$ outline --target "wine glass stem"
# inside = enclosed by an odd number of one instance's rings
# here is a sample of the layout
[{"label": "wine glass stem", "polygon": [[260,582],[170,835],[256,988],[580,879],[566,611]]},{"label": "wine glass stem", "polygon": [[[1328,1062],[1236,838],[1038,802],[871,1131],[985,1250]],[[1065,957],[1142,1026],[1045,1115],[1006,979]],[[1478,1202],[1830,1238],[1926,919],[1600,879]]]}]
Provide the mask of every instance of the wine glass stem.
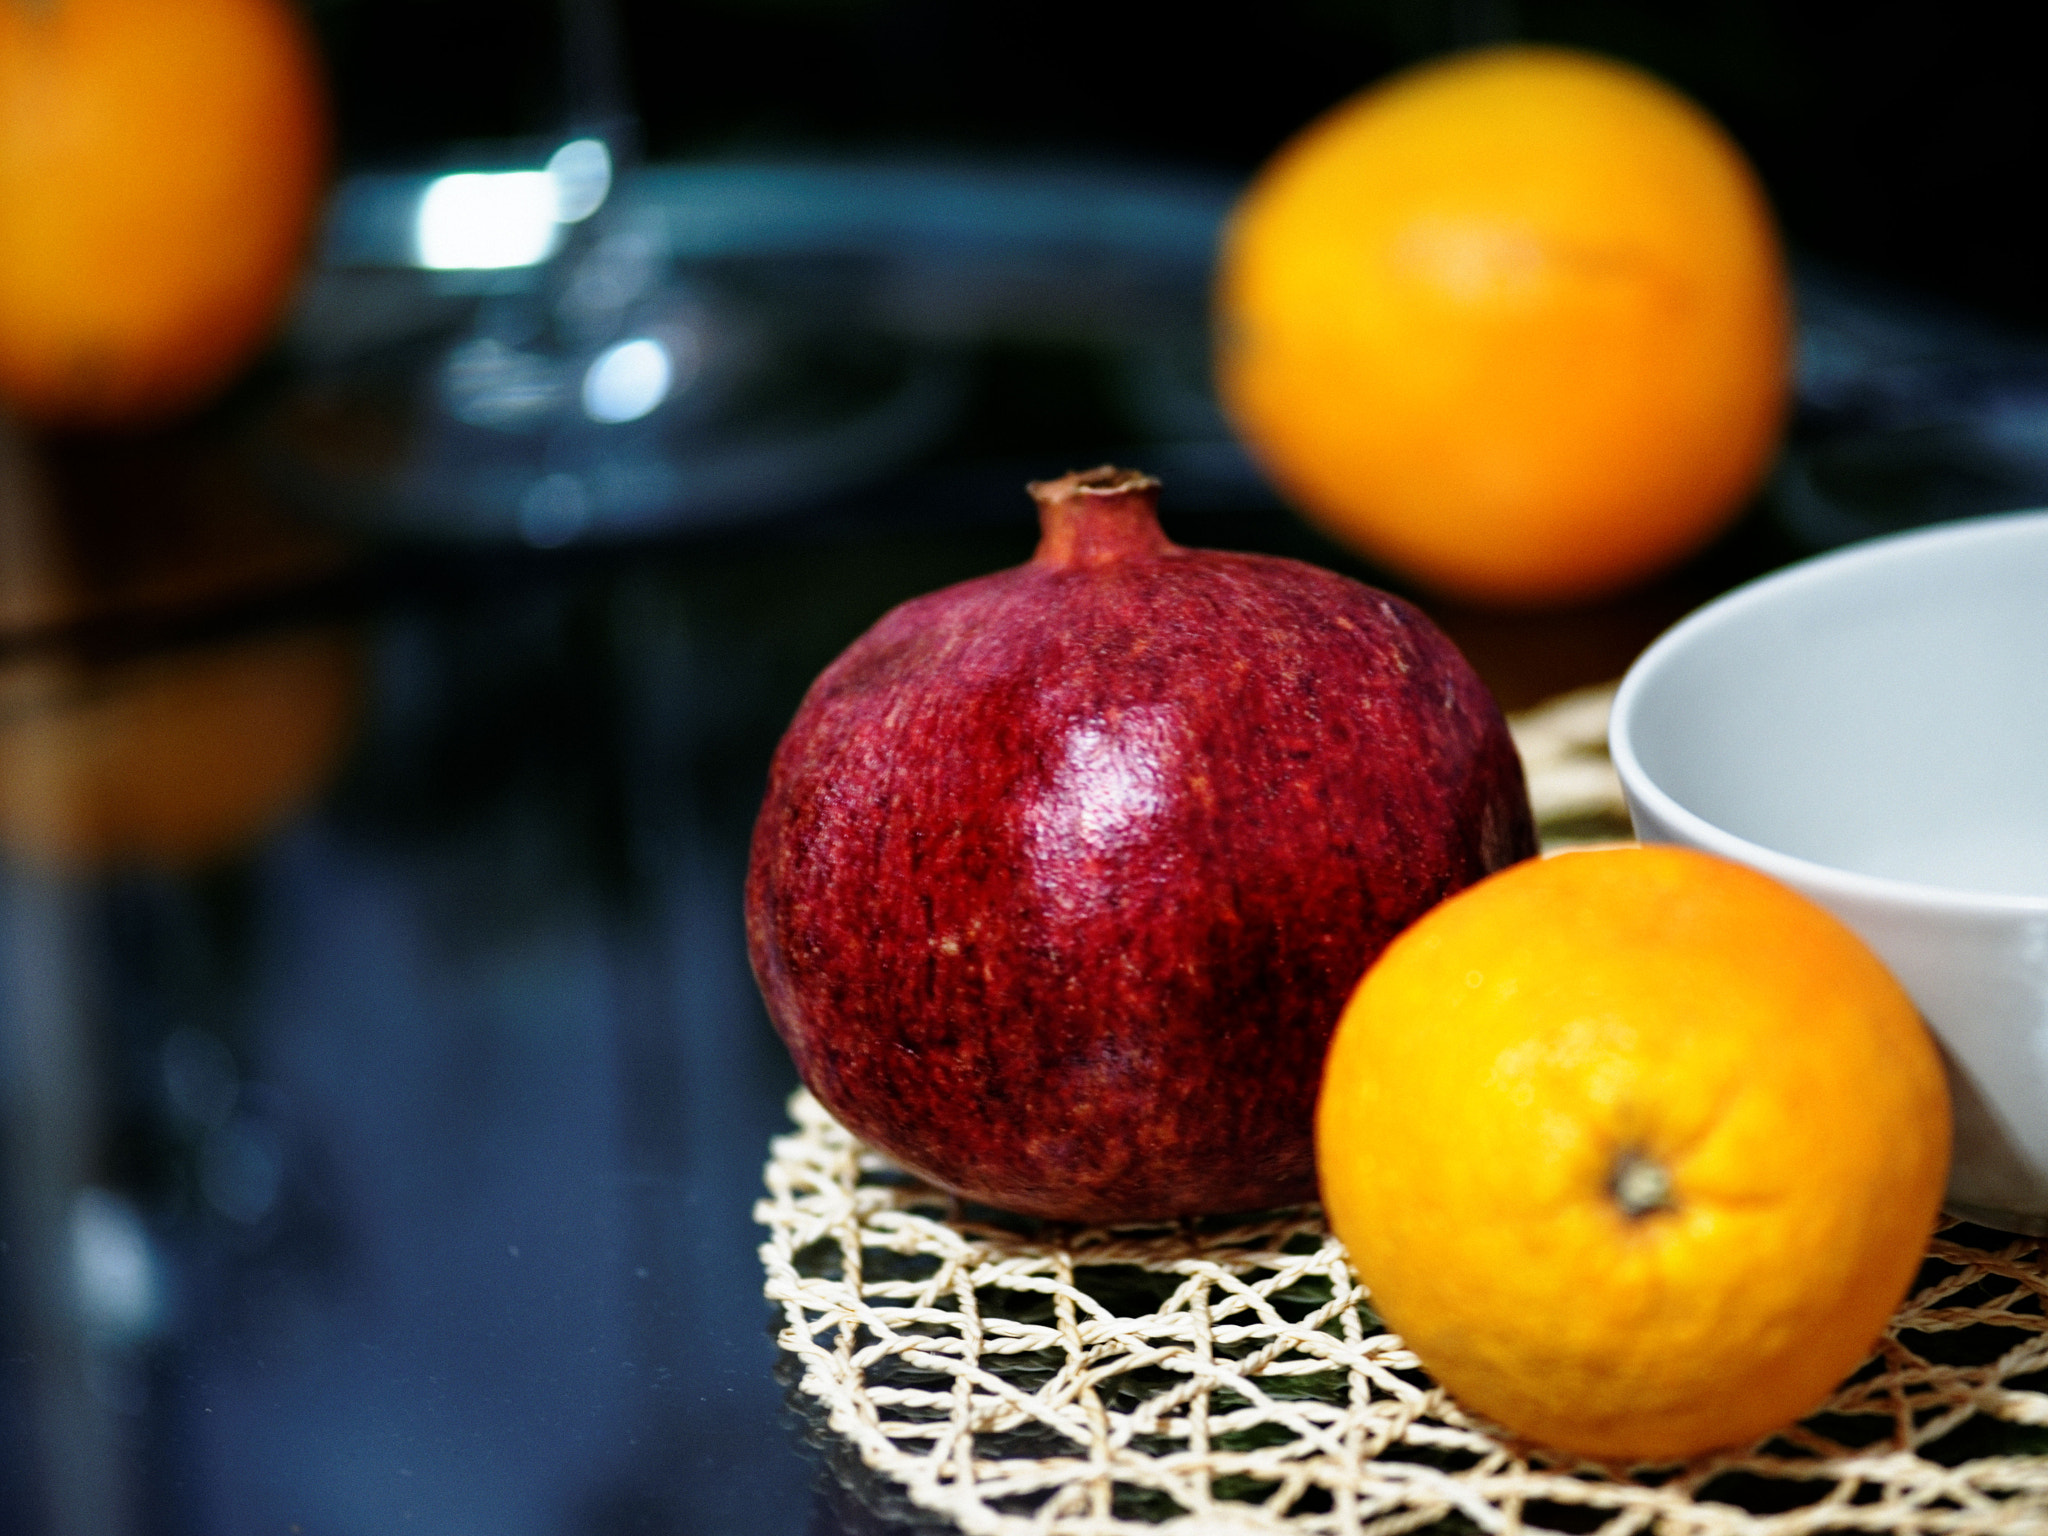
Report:
[{"label": "wine glass stem", "polygon": [[611,0],[560,0],[566,117],[570,135],[599,137],[605,141],[615,167],[638,155],[638,125],[625,66],[617,12]]}]

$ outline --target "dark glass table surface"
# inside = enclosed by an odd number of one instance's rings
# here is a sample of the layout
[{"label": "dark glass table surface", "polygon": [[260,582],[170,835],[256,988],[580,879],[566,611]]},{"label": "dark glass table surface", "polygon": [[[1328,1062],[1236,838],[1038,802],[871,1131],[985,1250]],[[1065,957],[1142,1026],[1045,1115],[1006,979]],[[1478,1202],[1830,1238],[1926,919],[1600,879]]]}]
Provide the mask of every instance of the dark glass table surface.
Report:
[{"label": "dark glass table surface", "polygon": [[[131,443],[58,444],[0,491],[12,556],[0,598],[0,1068],[6,1138],[0,1226],[0,1530],[72,1536],[333,1536],[412,1531],[444,1536],[889,1532],[901,1517],[844,1485],[784,1403],[750,1211],[795,1078],[760,1006],[745,960],[740,897],[749,828],[771,748],[809,677],[893,601],[1024,558],[1034,540],[1022,480],[1070,468],[1097,445],[961,459],[727,535],[545,553],[380,545],[308,524],[267,494],[227,435],[194,430]],[[1510,708],[1613,674],[1666,623],[1759,554],[1741,539],[1673,579],[1617,603],[1560,616],[1436,611]],[[1179,516],[1168,484],[1168,529],[1186,542],[1279,550],[1363,570],[1273,505],[1212,497]],[[119,801],[127,822],[61,823],[65,806]]]}]

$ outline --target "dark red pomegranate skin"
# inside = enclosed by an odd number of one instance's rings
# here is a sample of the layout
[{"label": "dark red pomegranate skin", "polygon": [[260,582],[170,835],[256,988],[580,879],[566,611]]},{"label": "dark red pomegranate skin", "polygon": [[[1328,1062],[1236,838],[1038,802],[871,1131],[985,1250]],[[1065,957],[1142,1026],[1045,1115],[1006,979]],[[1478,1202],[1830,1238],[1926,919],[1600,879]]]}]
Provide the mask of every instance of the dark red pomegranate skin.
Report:
[{"label": "dark red pomegranate skin", "polygon": [[1439,900],[1535,849],[1523,774],[1497,706],[1454,646],[1414,607],[1336,574],[1288,559],[1180,549],[1159,531],[1150,478],[1105,468],[1035,487],[1045,534],[1030,563],[912,600],[886,615],[815,680],[778,750],[753,842],[746,901],[751,958],[770,1014],[811,1091],[852,1131],[920,1175],[971,1200],[1042,1217],[1103,1222],[1258,1208],[1313,1199],[1312,1112],[1327,1041],[1350,990],[1390,938]]}]

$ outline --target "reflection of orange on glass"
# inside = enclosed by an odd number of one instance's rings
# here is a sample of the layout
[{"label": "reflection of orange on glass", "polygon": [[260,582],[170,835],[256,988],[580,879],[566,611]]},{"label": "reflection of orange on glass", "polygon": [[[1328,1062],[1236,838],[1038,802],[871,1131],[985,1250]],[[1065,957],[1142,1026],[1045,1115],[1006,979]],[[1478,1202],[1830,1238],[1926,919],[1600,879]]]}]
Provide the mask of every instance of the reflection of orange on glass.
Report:
[{"label": "reflection of orange on glass", "polygon": [[260,837],[324,788],[350,738],[361,684],[360,643],[353,631],[323,628],[260,636],[107,666],[86,666],[38,657],[0,669],[0,845],[41,864],[72,868],[127,863],[189,867],[234,852]]},{"label": "reflection of orange on glass", "polygon": [[0,4],[0,329],[0,394],[27,416],[48,421],[109,424],[169,414],[200,403],[250,357],[272,329],[302,260],[324,174],[328,133],[324,95],[313,50],[293,7],[280,0],[6,0]]}]

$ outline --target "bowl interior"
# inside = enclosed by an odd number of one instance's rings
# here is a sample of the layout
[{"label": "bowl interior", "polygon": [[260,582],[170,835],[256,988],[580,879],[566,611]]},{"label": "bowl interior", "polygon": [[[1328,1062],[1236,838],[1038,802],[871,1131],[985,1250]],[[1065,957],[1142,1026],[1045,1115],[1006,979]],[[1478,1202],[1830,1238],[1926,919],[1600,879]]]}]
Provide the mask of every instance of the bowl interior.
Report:
[{"label": "bowl interior", "polygon": [[1876,542],[1817,559],[1740,590],[1688,619],[1644,655],[1625,690],[1616,725],[1644,775],[1686,810],[1741,839],[1839,870],[1981,894],[2048,896],[2048,513],[1986,519]]}]

